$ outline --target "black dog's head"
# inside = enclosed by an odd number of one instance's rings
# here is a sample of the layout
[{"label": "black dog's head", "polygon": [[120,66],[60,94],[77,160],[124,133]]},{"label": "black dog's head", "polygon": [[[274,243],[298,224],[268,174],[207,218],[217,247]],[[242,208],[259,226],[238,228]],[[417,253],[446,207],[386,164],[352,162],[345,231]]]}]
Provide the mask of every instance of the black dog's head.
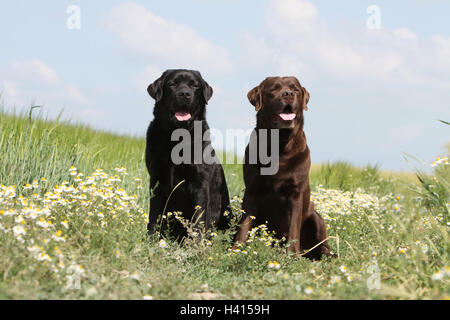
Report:
[{"label": "black dog's head", "polygon": [[303,125],[303,110],[308,110],[307,106],[310,96],[308,92],[300,83],[296,77],[268,77],[258,86],[251,90],[248,94],[248,99],[258,112],[257,117],[259,128],[270,129],[292,129],[299,125]]},{"label": "black dog's head", "polygon": [[156,102],[154,112],[155,118],[160,120],[168,126],[176,128],[182,127],[186,128],[191,127],[194,121],[205,120],[205,107],[214,92],[198,71],[188,70],[182,70],[168,70],[163,73],[162,76],[149,86],[147,90],[150,95]]}]

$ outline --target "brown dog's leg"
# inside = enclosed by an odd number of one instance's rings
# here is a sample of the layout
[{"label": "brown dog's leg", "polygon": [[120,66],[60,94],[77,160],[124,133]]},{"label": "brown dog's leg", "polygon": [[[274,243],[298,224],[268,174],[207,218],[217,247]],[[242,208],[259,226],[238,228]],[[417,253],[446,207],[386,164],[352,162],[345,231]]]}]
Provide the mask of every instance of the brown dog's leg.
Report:
[{"label": "brown dog's leg", "polygon": [[301,195],[299,199],[294,200],[292,203],[291,216],[290,214],[288,241],[289,244],[288,251],[295,253],[299,253],[301,246],[301,240],[300,235],[302,222],[303,202],[303,195]]},{"label": "brown dog's leg", "polygon": [[[253,224],[253,220],[249,211],[247,210],[256,210],[257,207],[253,201],[252,197],[248,195],[246,190],[244,196],[243,203],[242,207],[245,213],[241,219],[238,233],[235,237],[235,243],[233,247],[233,249],[237,249],[237,243],[244,243],[248,240],[249,232],[251,229]],[[256,214],[254,211],[252,214]],[[254,209],[249,209],[252,208]]]},{"label": "brown dog's leg", "polygon": [[236,236],[235,239],[235,244],[232,249],[236,249],[238,243],[245,243],[248,239],[249,232],[252,226],[253,221],[250,217],[249,215],[242,220],[239,231]]},{"label": "brown dog's leg", "polygon": [[[314,208],[313,202],[310,202],[308,213],[308,215],[303,222],[301,233],[302,243],[302,250],[307,250],[315,246],[319,243],[327,238],[326,227],[323,219],[317,212]],[[329,245],[327,240],[315,248],[304,256],[312,260],[320,260],[324,254],[326,256],[331,256]]]}]

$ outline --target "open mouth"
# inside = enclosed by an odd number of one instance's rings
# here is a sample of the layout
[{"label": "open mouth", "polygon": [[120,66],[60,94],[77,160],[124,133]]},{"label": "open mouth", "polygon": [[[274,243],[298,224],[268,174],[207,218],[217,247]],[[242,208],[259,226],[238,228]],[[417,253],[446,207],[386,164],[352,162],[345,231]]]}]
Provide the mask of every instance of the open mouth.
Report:
[{"label": "open mouth", "polygon": [[175,115],[176,119],[181,122],[190,120],[191,118],[192,117],[190,113],[186,112],[176,112]]},{"label": "open mouth", "polygon": [[291,121],[295,119],[296,118],[296,114],[294,113],[280,113],[279,116],[282,120],[287,121]]},{"label": "open mouth", "polygon": [[284,108],[282,112],[277,115],[283,120],[286,121],[291,121],[295,119],[296,117],[296,115],[293,111],[292,105],[288,104],[284,107]]}]

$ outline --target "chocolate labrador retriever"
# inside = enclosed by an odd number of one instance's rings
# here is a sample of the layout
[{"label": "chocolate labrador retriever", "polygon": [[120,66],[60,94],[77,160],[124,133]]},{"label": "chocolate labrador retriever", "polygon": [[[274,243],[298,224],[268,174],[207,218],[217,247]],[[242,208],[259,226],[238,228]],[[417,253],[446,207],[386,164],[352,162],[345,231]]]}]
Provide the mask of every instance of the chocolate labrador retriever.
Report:
[{"label": "chocolate labrador retriever", "polygon": [[[310,96],[308,92],[295,77],[269,77],[248,93],[248,99],[257,110],[257,123],[255,131],[258,140],[263,139],[268,139],[274,131],[278,130],[279,153],[278,172],[271,175],[264,175],[260,173],[263,166],[259,160],[252,164],[249,160],[249,146],[247,146],[243,169],[246,188],[243,201],[243,208],[245,212],[240,222],[240,228],[235,238],[236,244],[246,242],[248,238],[248,234],[253,224],[259,225],[267,222],[267,227],[274,232],[278,238],[288,240],[288,251],[298,253],[302,250],[307,250],[322,242],[319,246],[304,255],[311,260],[320,260],[323,255],[330,256],[329,242],[324,241],[327,237],[325,224],[321,216],[315,211],[313,202],[310,201],[309,173],[311,161],[304,131],[304,118],[303,111],[308,110],[307,106]],[[260,133],[263,128],[269,133],[263,137]]]},{"label": "chocolate labrador retriever", "polygon": [[[219,229],[224,229],[228,226],[224,213],[229,204],[229,197],[223,169],[216,157],[209,138],[205,133],[209,130],[206,120],[206,106],[214,92],[198,71],[186,70],[167,70],[163,75],[148,87],[148,93],[156,102],[154,109],[154,118],[148,129],[145,155],[147,168],[150,176],[150,188],[153,192],[153,196],[150,201],[150,208],[148,228],[149,234],[153,234],[159,225],[158,218],[169,212],[182,212],[182,217],[187,220],[191,220],[200,229],[202,224],[208,231],[213,225]],[[186,230],[180,222],[170,222],[170,235],[181,241],[187,235]],[[173,134],[177,131],[187,133],[187,140],[182,142],[186,148],[178,152],[171,152],[181,143],[173,136],[180,137]],[[215,162],[204,163],[202,156],[206,149]],[[166,221],[161,221],[163,229],[167,228]],[[182,155],[181,161],[177,155]]]}]

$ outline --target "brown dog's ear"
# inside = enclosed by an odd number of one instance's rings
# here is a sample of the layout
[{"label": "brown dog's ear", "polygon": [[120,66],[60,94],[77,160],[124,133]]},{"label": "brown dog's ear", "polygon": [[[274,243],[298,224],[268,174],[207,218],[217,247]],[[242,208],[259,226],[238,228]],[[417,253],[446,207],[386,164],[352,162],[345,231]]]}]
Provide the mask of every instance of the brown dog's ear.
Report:
[{"label": "brown dog's ear", "polygon": [[161,77],[154,82],[148,86],[147,90],[150,96],[157,102],[158,102],[162,99],[163,95],[163,89],[165,78],[167,74],[167,72],[164,72]]},{"label": "brown dog's ear", "polygon": [[302,106],[305,111],[309,110],[308,109],[307,105],[309,101],[310,97],[310,95],[308,91],[307,92],[306,88],[302,87],[303,97]]},{"label": "brown dog's ear", "polygon": [[255,110],[257,111],[261,110],[262,106],[262,97],[261,90],[260,86],[258,86],[249,91],[248,96],[247,94],[248,99],[253,106],[255,106]]}]

